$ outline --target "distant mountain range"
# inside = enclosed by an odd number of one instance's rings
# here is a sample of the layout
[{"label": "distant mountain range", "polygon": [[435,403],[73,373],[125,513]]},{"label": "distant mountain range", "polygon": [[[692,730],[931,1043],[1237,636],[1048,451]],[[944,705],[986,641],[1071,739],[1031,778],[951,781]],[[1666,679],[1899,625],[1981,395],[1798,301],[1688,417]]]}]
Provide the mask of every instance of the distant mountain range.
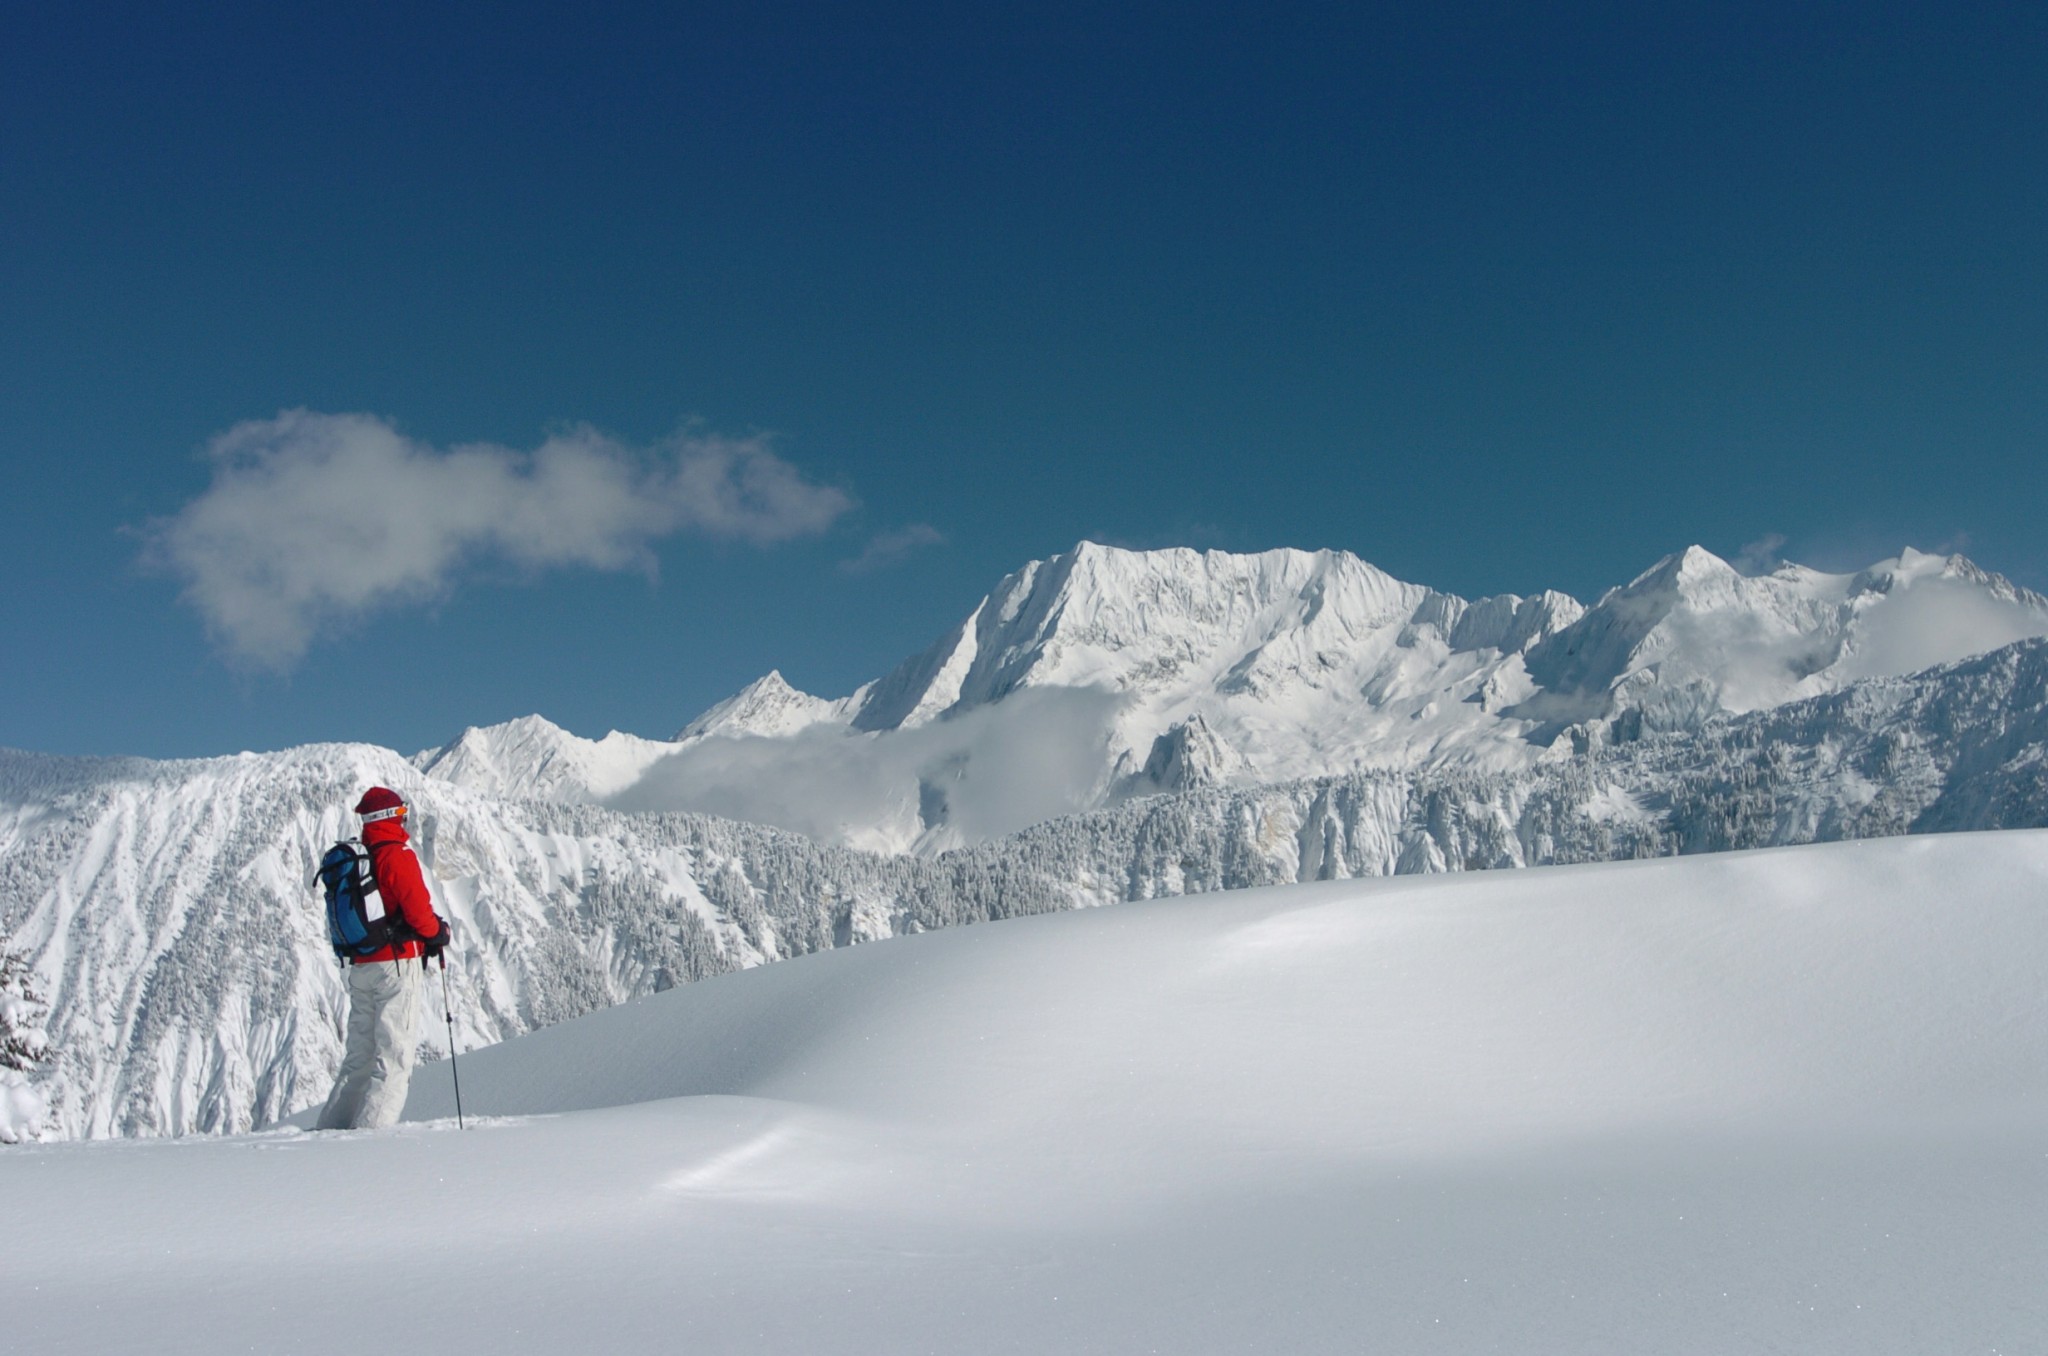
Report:
[{"label": "distant mountain range", "polygon": [[50,999],[48,1091],[62,1132],[94,1136],[244,1129],[320,1097],[338,1057],[342,991],[307,880],[319,849],[355,828],[345,809],[373,781],[411,797],[441,908],[461,923],[457,1016],[466,1047],[718,972],[911,931],[1019,914],[1285,881],[1546,864],[1926,831],[2047,826],[2048,602],[1962,560],[1909,554],[1851,576],[1791,568],[1749,578],[1697,549],[1674,556],[1585,609],[1562,595],[1465,601],[1401,583],[1342,553],[1133,553],[1088,546],[1014,574],[941,643],[842,701],[805,697],[771,675],[688,725],[675,740],[579,739],[537,718],[478,730],[412,760],[372,746],[326,746],[173,763],[0,752],[0,941],[32,958]]},{"label": "distant mountain range", "polygon": [[1131,798],[1204,786],[1249,786],[1374,769],[1513,771],[1567,750],[1660,731],[1699,730],[1707,721],[1839,690],[1861,679],[1902,675],[2048,633],[2048,601],[1962,559],[1907,552],[1854,574],[1827,574],[1792,564],[1750,577],[1697,546],[1668,557],[1588,607],[1558,592],[1468,600],[1397,580],[1347,552],[1132,552],[1086,543],[1012,574],[937,644],[847,697],[831,701],[794,690],[774,671],[687,724],[673,740],[580,739],[536,717],[473,730],[415,760],[429,776],[493,795],[709,813],[790,827],[823,841],[880,851],[934,853]]}]

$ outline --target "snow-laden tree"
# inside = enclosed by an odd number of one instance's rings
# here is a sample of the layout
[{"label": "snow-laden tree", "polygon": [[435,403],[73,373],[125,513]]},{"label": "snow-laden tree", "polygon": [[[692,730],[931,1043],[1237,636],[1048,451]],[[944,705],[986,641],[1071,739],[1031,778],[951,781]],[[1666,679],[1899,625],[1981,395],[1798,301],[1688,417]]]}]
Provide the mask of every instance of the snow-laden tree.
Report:
[{"label": "snow-laden tree", "polygon": [[48,1110],[40,1091],[30,1083],[29,1076],[41,1068],[48,1056],[48,1039],[43,1024],[47,1016],[47,1002],[28,959],[14,951],[0,947],[0,1143],[16,1143],[41,1135]]}]

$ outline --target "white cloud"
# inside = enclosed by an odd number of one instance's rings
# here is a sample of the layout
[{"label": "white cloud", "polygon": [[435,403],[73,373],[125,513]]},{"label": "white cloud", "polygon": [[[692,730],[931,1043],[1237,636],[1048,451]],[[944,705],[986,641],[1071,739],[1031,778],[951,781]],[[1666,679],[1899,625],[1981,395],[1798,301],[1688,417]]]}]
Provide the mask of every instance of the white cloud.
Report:
[{"label": "white cloud", "polygon": [[1901,675],[1997,648],[2048,632],[2048,618],[2024,605],[1995,598],[1969,581],[1932,576],[1897,586],[1867,608],[1854,650],[1844,658],[1843,675],[1850,678]]},{"label": "white cloud", "polygon": [[1772,532],[1759,539],[1745,544],[1731,564],[1741,574],[1752,577],[1770,574],[1783,563],[1780,552],[1787,542],[1785,534]]},{"label": "white cloud", "polygon": [[148,525],[145,560],[183,580],[184,594],[231,656],[260,666],[283,670],[302,657],[318,627],[398,602],[446,592],[464,563],[493,558],[531,569],[578,565],[607,570],[655,568],[651,543],[681,531],[764,544],[822,531],[852,506],[845,492],[808,481],[760,440],[680,435],[651,449],[633,450],[586,427],[553,436],[531,454],[485,443],[440,450],[408,438],[377,416],[296,411],[238,425],[212,442],[213,484],[177,513]]},{"label": "white cloud", "polygon": [[1026,687],[991,705],[919,726],[865,734],[839,727],[815,728],[782,738],[717,736],[691,744],[650,766],[639,782],[607,803],[634,811],[691,810],[787,828],[822,841],[881,851],[904,851],[924,832],[941,829],[954,842],[977,842],[1093,805],[1103,790],[1109,741],[1123,696],[1094,688]]},{"label": "white cloud", "polygon": [[878,534],[870,540],[860,554],[840,562],[840,570],[854,574],[868,573],[896,564],[920,548],[944,544],[947,538],[939,530],[926,523],[915,523],[902,528]]}]

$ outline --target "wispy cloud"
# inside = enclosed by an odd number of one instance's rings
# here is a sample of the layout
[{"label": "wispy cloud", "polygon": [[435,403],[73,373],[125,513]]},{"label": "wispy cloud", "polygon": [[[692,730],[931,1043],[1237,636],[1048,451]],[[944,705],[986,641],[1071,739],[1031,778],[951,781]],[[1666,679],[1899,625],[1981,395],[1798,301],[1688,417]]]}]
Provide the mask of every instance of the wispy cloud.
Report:
[{"label": "wispy cloud", "polygon": [[815,727],[787,737],[712,737],[687,746],[652,765],[640,781],[608,802],[618,808],[640,811],[691,810],[786,827],[823,841],[880,851],[899,851],[927,830],[943,827],[968,843],[1007,834],[1087,805],[1103,790],[1105,751],[1117,713],[1128,698],[1099,689],[1051,686],[1020,688],[1001,702],[923,725],[864,734],[841,727]]},{"label": "wispy cloud", "polygon": [[1795,548],[1799,562],[1832,573],[1854,573],[1874,564],[1897,558],[1905,547],[1938,555],[1970,554],[1979,547],[1967,529],[1924,519],[1915,521],[1832,523],[1799,531]]},{"label": "wispy cloud", "polygon": [[823,531],[852,506],[847,493],[809,481],[762,439],[680,435],[649,449],[633,449],[584,426],[556,435],[530,453],[485,443],[439,449],[409,438],[378,416],[294,411],[237,425],[212,442],[213,484],[178,512],[145,528],[145,562],[183,580],[185,597],[233,659],[280,671],[302,658],[318,628],[409,599],[446,593],[463,565],[492,558],[523,568],[654,569],[653,542],[683,531],[763,545]]},{"label": "wispy cloud", "polygon": [[1758,576],[1772,573],[1782,562],[1781,551],[1788,541],[1784,534],[1773,532],[1744,545],[1731,563],[1739,573],[1748,576]]},{"label": "wispy cloud", "polygon": [[855,574],[869,573],[896,564],[921,548],[944,544],[946,539],[943,533],[928,524],[916,523],[902,528],[877,534],[857,556],[841,561],[839,568],[845,572]]}]

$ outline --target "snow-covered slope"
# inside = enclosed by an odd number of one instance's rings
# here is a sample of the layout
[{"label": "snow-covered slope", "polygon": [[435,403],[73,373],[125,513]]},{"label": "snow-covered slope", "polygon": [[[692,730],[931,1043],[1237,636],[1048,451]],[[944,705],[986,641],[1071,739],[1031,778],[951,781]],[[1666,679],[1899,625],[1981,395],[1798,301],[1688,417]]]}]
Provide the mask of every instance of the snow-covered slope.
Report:
[{"label": "snow-covered slope", "polygon": [[688,816],[635,816],[533,800],[504,802],[425,778],[395,752],[329,744],[274,754],[172,763],[62,759],[0,751],[0,940],[31,958],[51,1005],[47,1025],[56,1060],[46,1074],[58,1133],[91,1136],[243,1130],[321,1096],[338,1061],[343,992],[310,879],[320,851],[357,827],[347,809],[367,784],[392,785],[414,801],[437,907],[463,930],[456,977],[474,990],[462,1031],[470,1042],[491,1041],[706,975],[879,936],[1066,905],[1036,885],[828,848],[778,830]]},{"label": "snow-covered slope", "polygon": [[337,1059],[341,991],[307,881],[320,848],[354,824],[343,812],[369,782],[394,784],[416,800],[440,904],[464,929],[457,979],[474,987],[464,1037],[493,1041],[710,974],[954,923],[1292,881],[1555,864],[1923,831],[2048,826],[2048,641],[2033,641],[1909,678],[1865,680],[1836,693],[1711,722],[1700,730],[1556,746],[1549,760],[1517,771],[1386,769],[1278,784],[1232,785],[1207,777],[1207,739],[1195,724],[1160,770],[1187,786],[930,858],[861,854],[769,828],[706,818],[490,797],[426,777],[395,753],[355,745],[182,763],[78,760],[0,753],[0,942],[29,955],[49,997],[58,1129],[69,1136],[240,1130],[320,1096]]},{"label": "snow-covered slope", "polygon": [[833,702],[796,691],[774,672],[687,725],[675,743],[591,744],[535,721],[466,732],[459,744],[421,760],[431,775],[494,794],[608,803],[637,810],[682,809],[759,820],[867,850],[933,852],[1010,833],[1050,817],[1199,785],[1247,786],[1375,769],[1510,771],[1535,765],[1560,738],[1576,743],[1677,729],[1955,660],[2048,632],[2048,601],[1960,559],[1909,552],[1856,574],[1826,574],[1791,564],[1753,578],[1697,547],[1675,554],[1588,608],[1559,593],[1466,600],[1396,579],[1345,552],[1126,551],[1087,543],[1011,575],[936,645],[847,697]]},{"label": "snow-covered slope", "polygon": [[[2037,960],[2048,948],[2048,835],[2023,833],[1929,838],[1524,873],[1292,887],[981,926],[726,976],[556,1027],[463,1060],[468,1133],[441,1119],[365,1134],[280,1133],[205,1143],[60,1145],[0,1153],[11,1253],[0,1277],[5,1333],[25,1351],[357,1351],[364,1341],[362,1298],[406,1275],[423,1293],[391,1316],[392,1340],[430,1350],[817,1352],[1625,1352],[1696,1356],[1755,1351],[1877,1356],[2042,1349],[2048,1030]],[[440,1065],[422,1071],[410,1115],[444,1116],[449,1090]]]}]

